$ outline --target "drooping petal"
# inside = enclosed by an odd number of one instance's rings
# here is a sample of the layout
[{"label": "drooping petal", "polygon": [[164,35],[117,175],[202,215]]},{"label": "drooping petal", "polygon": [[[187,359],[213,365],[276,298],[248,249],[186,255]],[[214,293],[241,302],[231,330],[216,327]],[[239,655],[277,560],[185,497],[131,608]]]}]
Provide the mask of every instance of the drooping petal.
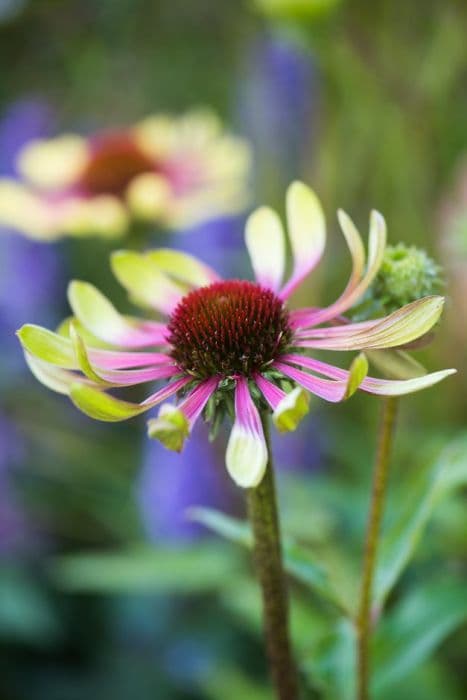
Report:
[{"label": "drooping petal", "polygon": [[347,243],[352,259],[352,272],[348,282],[346,290],[348,291],[352,289],[357,285],[361,278],[365,267],[365,249],[359,232],[352,220],[343,210],[338,210],[338,220],[342,231]]},{"label": "drooping petal", "polygon": [[17,331],[17,335],[23,348],[28,354],[53,365],[66,369],[78,369],[78,365],[74,351],[71,342],[66,338],[49,330],[33,324],[26,324]]},{"label": "drooping petal", "polygon": [[[20,329],[17,334],[25,351],[41,360],[61,368],[78,370],[80,366],[71,338],[28,323]],[[87,356],[92,365],[93,369],[97,372],[102,369],[111,370],[144,367],[155,367],[170,364],[172,359],[165,353],[111,351],[92,348],[85,346]],[[69,323],[68,334],[73,324]]]},{"label": "drooping petal", "polygon": [[349,335],[341,334],[332,337],[320,338],[321,329],[316,330],[318,338],[314,339],[311,329],[306,340],[293,341],[296,347],[302,347],[328,349],[343,351],[373,349],[382,349],[402,346],[422,336],[429,331],[439,319],[442,312],[444,301],[443,297],[437,296],[430,296],[415,301],[405,306],[382,319],[378,320],[366,330],[355,332],[350,331]]},{"label": "drooping petal", "polygon": [[276,212],[268,207],[260,207],[248,217],[246,225],[245,239],[251,262],[255,275],[256,281],[262,286],[278,291],[282,282],[285,266],[285,237],[281,221]]},{"label": "drooping petal", "polygon": [[[51,390],[64,395],[69,395],[71,386],[75,383],[78,377],[75,372],[56,366],[41,360],[25,351],[24,355],[28,366],[32,373],[38,381]],[[91,382],[87,379],[81,377],[81,381],[88,386],[98,387],[95,383]]]},{"label": "drooping petal", "polygon": [[221,279],[220,277],[212,268],[200,261],[195,257],[186,253],[176,250],[162,248],[146,253],[146,257],[150,260],[165,273],[179,282],[187,286],[196,287],[206,286]]},{"label": "drooping petal", "polygon": [[165,336],[166,328],[164,324],[152,322],[131,323],[122,316],[108,299],[91,284],[79,281],[72,281],[68,289],[68,297],[70,305],[77,319],[96,337],[108,343],[122,347],[135,348],[162,345],[166,344]]},{"label": "drooping petal", "polygon": [[148,421],[148,433],[150,437],[160,440],[168,449],[180,452],[196,421],[202,412],[207,402],[217,387],[219,379],[214,377],[203,381],[176,407],[170,404],[163,404],[160,409],[158,417]]},{"label": "drooping petal", "polygon": [[374,319],[366,321],[362,321],[353,323],[343,323],[336,325],[324,327],[308,328],[301,328],[300,316],[297,314],[293,319],[294,328],[296,328],[295,337],[301,339],[335,338],[336,337],[350,335],[372,328],[378,323],[380,319]]},{"label": "drooping petal", "polygon": [[184,377],[172,382],[150,396],[141,403],[132,403],[118,399],[102,391],[88,386],[82,382],[75,382],[70,388],[70,396],[74,404],[83,412],[92,418],[107,422],[116,422],[134,417],[152,408],[174,394],[190,382],[192,378]]},{"label": "drooping petal", "polygon": [[73,323],[70,327],[70,338],[79,367],[85,376],[98,383],[103,383],[112,386],[129,386],[157,380],[170,378],[180,373],[179,368],[171,358],[167,356],[165,362],[141,369],[130,369],[124,370],[114,369],[107,370],[99,368],[93,365],[84,343]]},{"label": "drooping petal", "polygon": [[247,378],[240,377],[236,380],[235,399],[235,421],[229,439],[226,452],[226,464],[228,472],[236,483],[243,488],[252,488],[257,486],[263,478],[268,462],[268,454],[261,419],[254,403],[250,396]]},{"label": "drooping petal", "polygon": [[448,369],[435,372],[405,380],[387,380],[369,377],[362,382],[361,389],[369,393],[387,396],[398,396],[418,391],[434,385],[451,375],[456,373],[456,369]]},{"label": "drooping petal", "polygon": [[256,373],[254,376],[255,382],[272,410],[274,411],[286,395],[286,392],[284,391],[274,383],[267,379],[261,373]]},{"label": "drooping petal", "polygon": [[255,375],[255,381],[267,401],[273,410],[273,421],[279,432],[290,432],[296,429],[303,418],[309,412],[309,403],[310,399],[309,394],[300,387],[296,387],[288,393],[282,390],[259,373]]},{"label": "drooping petal", "polygon": [[111,257],[111,263],[112,269],[117,279],[128,292],[132,301],[144,307],[157,310],[167,315],[170,314],[183,296],[183,290],[158,268],[156,264],[146,255],[131,251],[122,250],[114,252]]},{"label": "drooping petal", "polygon": [[301,182],[294,182],[288,189],[286,198],[288,230],[293,256],[293,268],[292,275],[279,294],[282,299],[287,299],[306,276],[318,263],[324,250],[326,236],[324,216],[320,202],[314,192]]},{"label": "drooping petal", "polygon": [[[431,386],[441,381],[452,374],[456,373],[456,369],[448,369],[403,380],[395,380],[381,379],[367,376],[361,382],[358,388],[366,392],[380,395],[395,396],[411,393]],[[349,375],[348,371],[318,360],[300,355],[289,354],[281,357],[281,361],[295,364],[306,367],[323,375],[338,380],[348,380]]]},{"label": "drooping petal", "polygon": [[[357,284],[355,274],[360,267],[360,252],[355,235],[357,231],[353,224],[349,226],[350,218],[341,213],[340,220],[345,220],[346,234],[346,241],[352,240],[353,249],[353,273],[344,291],[338,299],[328,307],[318,310],[311,310],[307,319],[303,319],[303,327],[315,326],[331,320],[342,314],[357,303],[366,291],[374,279],[381,265],[385,249],[387,236],[385,219],[379,212],[372,210],[370,217],[370,230],[369,235],[367,269],[365,273]],[[353,233],[348,234],[355,229]]]},{"label": "drooping petal", "polygon": [[308,373],[284,363],[283,361],[275,361],[272,366],[280,371],[286,376],[295,381],[301,386],[319,397],[331,402],[339,402],[350,397],[357,389],[361,383],[366,372],[368,366],[364,359],[360,358],[350,369],[342,379],[330,380],[314,376]]}]

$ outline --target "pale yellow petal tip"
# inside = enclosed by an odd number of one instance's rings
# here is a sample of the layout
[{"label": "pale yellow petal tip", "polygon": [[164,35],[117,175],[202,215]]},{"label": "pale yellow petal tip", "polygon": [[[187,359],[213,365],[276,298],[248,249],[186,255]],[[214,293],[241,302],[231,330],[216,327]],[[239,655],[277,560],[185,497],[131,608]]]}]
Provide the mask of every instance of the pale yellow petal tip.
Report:
[{"label": "pale yellow petal tip", "polygon": [[264,441],[259,435],[251,433],[238,425],[234,425],[228,443],[226,453],[226,465],[228,472],[236,484],[243,488],[253,488],[259,485],[264,475],[267,466],[268,458],[267,450]]},{"label": "pale yellow petal tip", "polygon": [[166,179],[158,175],[151,173],[144,173],[134,178],[128,187],[126,194],[127,203],[131,211],[135,217],[144,221],[153,221],[162,217],[169,204],[171,196],[171,189]]},{"label": "pale yellow petal tip", "polygon": [[186,439],[189,435],[190,429],[189,422],[184,413],[179,409],[171,404],[164,404],[161,407],[157,418],[149,420],[147,424],[147,431],[150,438],[159,440],[166,448],[172,451],[179,452],[182,450]]},{"label": "pale yellow petal tip", "polygon": [[306,206],[310,207],[311,205],[316,211],[316,213],[323,214],[321,203],[318,196],[310,186],[299,180],[294,180],[288,187],[286,193],[286,200],[289,204],[289,206],[299,206],[301,207]]},{"label": "pale yellow petal tip", "polygon": [[73,184],[85,167],[88,156],[88,148],[85,140],[75,135],[64,135],[58,138],[47,140],[34,140],[27,144],[20,152],[18,159],[18,168],[23,177],[36,186],[45,189],[63,189]]},{"label": "pale yellow petal tip", "polygon": [[273,414],[273,422],[280,433],[295,431],[303,418],[309,411],[310,396],[308,392],[299,387],[296,387],[282,399],[276,408]]}]

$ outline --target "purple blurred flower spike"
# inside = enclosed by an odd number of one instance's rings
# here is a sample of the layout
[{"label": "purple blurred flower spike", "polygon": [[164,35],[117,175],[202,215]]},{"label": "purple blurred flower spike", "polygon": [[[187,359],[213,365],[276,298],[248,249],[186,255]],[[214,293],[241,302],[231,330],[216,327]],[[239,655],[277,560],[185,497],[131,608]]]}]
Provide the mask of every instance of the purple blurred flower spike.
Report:
[{"label": "purple blurred flower spike", "polygon": [[[62,265],[55,245],[36,243],[3,229],[0,233],[0,265],[2,272],[0,279],[0,332],[2,336],[2,375],[7,378],[12,369],[23,368],[23,362],[17,351],[17,344],[14,333],[19,324],[24,323],[33,313],[36,318],[48,323],[56,322],[60,309],[54,309],[56,299],[63,297]],[[48,134],[52,120],[51,110],[43,101],[32,99],[25,99],[14,103],[6,110],[0,123],[0,175],[16,175],[14,163],[18,152],[24,143]]]},{"label": "purple blurred flower spike", "polygon": [[276,183],[280,191],[286,183],[300,175],[309,167],[309,163],[317,88],[314,65],[311,55],[284,38],[273,36],[257,41],[252,48],[248,63],[251,68],[248,79],[243,84],[241,98],[242,116],[246,126],[246,134],[256,146],[256,160],[260,171],[259,176],[267,181],[273,175],[281,179]]},{"label": "purple blurred flower spike", "polygon": [[3,115],[0,124],[0,175],[17,175],[15,167],[15,160],[19,150],[27,141],[47,135],[53,122],[52,112],[47,104],[39,99],[28,98],[12,103]]},{"label": "purple blurred flower spike", "polygon": [[315,412],[311,412],[299,425],[294,432],[283,434],[272,431],[271,438],[276,463],[279,473],[283,471],[299,473],[318,470],[322,462],[322,456],[325,450],[326,437],[323,432],[322,420]]},{"label": "purple blurred flower spike", "polygon": [[238,513],[239,494],[223,468],[223,450],[218,441],[211,444],[208,440],[208,427],[200,421],[195,427],[181,454],[167,451],[157,440],[146,441],[143,467],[138,486],[138,498],[146,531],[151,540],[179,542],[191,540],[203,534],[208,534],[206,529],[189,520],[186,513],[189,508],[195,506],[213,507],[228,513]]},{"label": "purple blurred flower spike", "polygon": [[221,276],[231,278],[244,276],[247,262],[244,252],[244,231],[245,221],[244,217],[225,217],[203,223],[186,232],[183,236],[178,237],[172,236],[169,245],[199,257],[200,251],[204,261],[219,272]]}]

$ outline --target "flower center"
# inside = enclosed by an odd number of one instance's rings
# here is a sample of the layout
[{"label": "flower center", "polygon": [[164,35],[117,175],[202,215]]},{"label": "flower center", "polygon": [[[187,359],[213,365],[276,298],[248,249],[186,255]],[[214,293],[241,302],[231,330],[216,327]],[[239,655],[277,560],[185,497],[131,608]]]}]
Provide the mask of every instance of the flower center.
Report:
[{"label": "flower center", "polygon": [[201,378],[220,374],[226,376],[241,374],[248,376],[264,368],[285,351],[292,334],[288,320],[288,313],[280,299],[271,291],[248,281],[231,280],[233,281],[217,282],[189,293],[180,302],[172,314],[168,327],[170,333],[169,340],[173,347],[171,354],[182,370]]},{"label": "flower center", "polygon": [[121,197],[134,176],[155,171],[155,165],[151,159],[144,154],[127,134],[117,132],[101,135],[94,142],[90,159],[80,179],[80,187],[87,195],[113,194]]}]

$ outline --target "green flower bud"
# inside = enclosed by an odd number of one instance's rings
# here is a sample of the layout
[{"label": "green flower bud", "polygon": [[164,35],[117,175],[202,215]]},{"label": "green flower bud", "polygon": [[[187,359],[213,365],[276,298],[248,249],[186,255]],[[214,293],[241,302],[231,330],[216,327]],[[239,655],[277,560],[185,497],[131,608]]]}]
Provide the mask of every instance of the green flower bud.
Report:
[{"label": "green flower bud", "polygon": [[393,312],[403,306],[423,297],[439,293],[443,287],[442,268],[422,249],[402,243],[395,245],[388,245],[385,251],[382,264],[374,281],[361,303],[354,310],[352,315],[354,319],[362,320]]}]

